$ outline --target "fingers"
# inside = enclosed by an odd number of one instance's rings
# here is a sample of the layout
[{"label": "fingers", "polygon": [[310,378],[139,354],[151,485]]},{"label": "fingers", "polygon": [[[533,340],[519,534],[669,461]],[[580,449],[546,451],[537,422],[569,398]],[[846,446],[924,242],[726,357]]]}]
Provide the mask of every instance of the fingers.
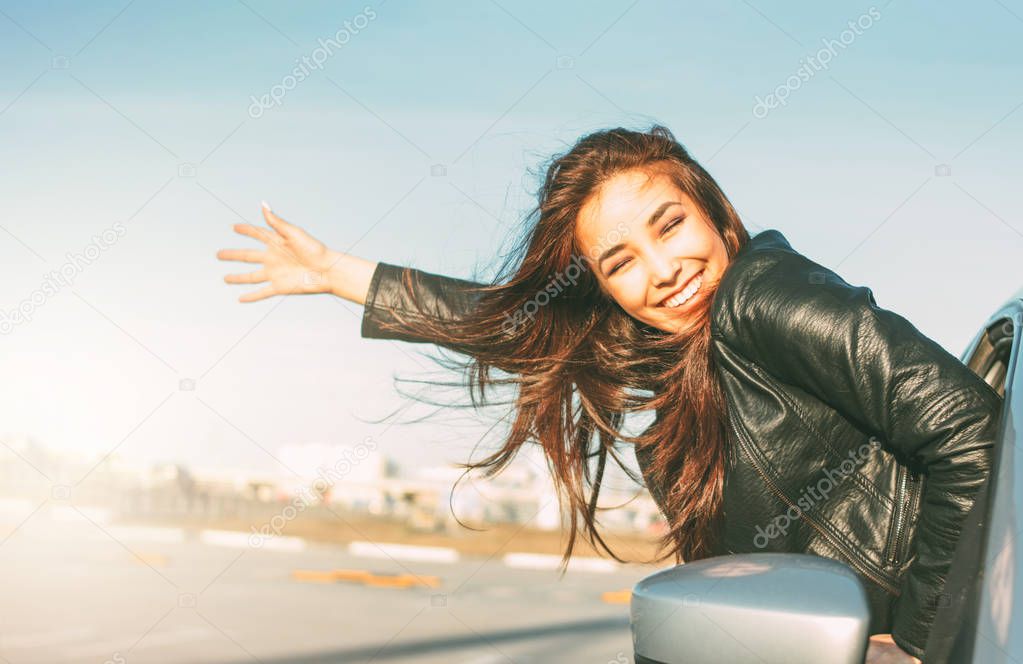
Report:
[{"label": "fingers", "polygon": [[292,237],[292,234],[296,227],[290,224],[276,215],[265,201],[261,201],[264,219],[271,227],[283,236],[287,238]]},{"label": "fingers", "polygon": [[236,274],[225,275],[224,280],[226,283],[239,284],[246,284],[261,283],[267,281],[268,277],[265,271],[261,269],[250,273]]},{"label": "fingers", "polygon": [[225,249],[217,252],[217,258],[221,260],[230,260],[251,263],[261,263],[265,261],[266,255],[264,251],[245,249]]},{"label": "fingers", "polygon": [[248,236],[263,242],[268,245],[274,242],[276,235],[271,230],[248,224],[239,223],[233,225],[233,229],[240,234]]},{"label": "fingers", "polygon": [[272,285],[269,285],[259,290],[254,292],[244,294],[239,297],[239,302],[252,302],[264,299],[272,296],[276,294],[276,291]]}]

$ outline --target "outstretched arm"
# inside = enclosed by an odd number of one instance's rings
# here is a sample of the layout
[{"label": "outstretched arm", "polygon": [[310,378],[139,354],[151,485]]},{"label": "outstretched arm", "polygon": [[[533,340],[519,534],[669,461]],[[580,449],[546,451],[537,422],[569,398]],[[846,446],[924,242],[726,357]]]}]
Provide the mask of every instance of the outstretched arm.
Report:
[{"label": "outstretched arm", "polygon": [[[270,229],[246,224],[234,224],[234,231],[265,243],[266,249],[223,249],[216,254],[219,259],[261,264],[260,268],[251,273],[225,275],[225,282],[233,284],[268,284],[259,290],[241,295],[239,302],[252,302],[279,295],[329,293],[365,306],[360,333],[362,337],[433,343],[439,342],[426,334],[424,328],[414,324],[418,314],[408,287],[410,282],[427,313],[442,320],[455,320],[472,311],[479,297],[478,293],[469,290],[482,284],[386,263],[368,260],[333,250],[301,228],[282,219],[263,203],[263,215]],[[400,312],[406,323],[394,315]]]},{"label": "outstretched arm", "polygon": [[[377,264],[370,281],[366,295],[361,334],[365,338],[393,339],[411,342],[439,343],[428,334],[425,327],[414,325],[419,313],[415,305],[409,287],[410,283],[428,315],[439,320],[457,320],[472,311],[479,299],[479,293],[473,290],[482,284],[382,262]],[[397,318],[394,312],[400,312],[402,319]]]}]

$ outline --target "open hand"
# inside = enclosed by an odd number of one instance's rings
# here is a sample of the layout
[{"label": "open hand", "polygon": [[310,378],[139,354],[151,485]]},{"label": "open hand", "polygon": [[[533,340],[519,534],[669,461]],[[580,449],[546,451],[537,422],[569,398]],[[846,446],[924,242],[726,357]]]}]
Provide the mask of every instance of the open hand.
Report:
[{"label": "open hand", "polygon": [[266,249],[223,249],[217,252],[217,259],[261,264],[261,268],[249,273],[225,275],[224,281],[233,284],[253,284],[270,282],[260,290],[244,294],[239,297],[239,302],[252,302],[280,294],[306,294],[331,292],[329,273],[342,255],[332,250],[300,228],[281,219],[263,202],[263,215],[270,229],[247,224],[234,224],[233,229],[240,234],[254,238],[266,244]]}]

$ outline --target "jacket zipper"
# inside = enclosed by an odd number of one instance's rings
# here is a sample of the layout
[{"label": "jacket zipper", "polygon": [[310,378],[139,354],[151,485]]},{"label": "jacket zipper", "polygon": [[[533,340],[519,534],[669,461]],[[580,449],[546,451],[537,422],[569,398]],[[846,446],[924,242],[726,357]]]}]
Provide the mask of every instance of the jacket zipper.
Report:
[{"label": "jacket zipper", "polygon": [[910,510],[915,500],[915,493],[918,486],[918,482],[910,478],[910,470],[906,468],[904,476],[904,484],[908,484],[908,491],[904,492],[904,498],[900,505],[902,509],[899,515],[899,519],[896,524],[895,540],[891,555],[891,565],[897,565],[902,562],[898,555],[901,550],[906,530],[906,523],[908,519]]},{"label": "jacket zipper", "polygon": [[908,468],[898,463],[898,475],[893,519],[893,523],[890,529],[887,543],[888,553],[885,563],[890,566],[897,566],[897,552],[906,511],[904,504],[906,497],[906,489],[908,481]]},{"label": "jacket zipper", "polygon": [[[897,596],[901,593],[898,589],[876,574],[862,563],[855,554],[849,551],[845,544],[837,540],[821,526],[799,509],[800,518],[804,519],[807,523],[821,534],[831,544],[843,552],[852,565],[858,569],[862,574],[889,592]],[[745,447],[754,467],[764,480],[768,487],[784,502],[791,507],[795,507],[788,498],[777,486],[761,466],[754,451],[749,448],[752,444],[747,442],[743,434],[729,415],[729,422],[741,445]]]}]

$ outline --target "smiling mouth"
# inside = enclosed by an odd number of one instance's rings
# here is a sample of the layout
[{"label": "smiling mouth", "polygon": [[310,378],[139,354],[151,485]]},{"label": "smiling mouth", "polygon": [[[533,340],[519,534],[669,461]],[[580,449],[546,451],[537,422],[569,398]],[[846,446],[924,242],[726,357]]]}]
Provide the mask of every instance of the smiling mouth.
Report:
[{"label": "smiling mouth", "polygon": [[693,298],[702,286],[703,277],[705,273],[705,268],[692,277],[681,290],[669,296],[663,300],[656,306],[662,308],[677,308],[682,306]]}]

